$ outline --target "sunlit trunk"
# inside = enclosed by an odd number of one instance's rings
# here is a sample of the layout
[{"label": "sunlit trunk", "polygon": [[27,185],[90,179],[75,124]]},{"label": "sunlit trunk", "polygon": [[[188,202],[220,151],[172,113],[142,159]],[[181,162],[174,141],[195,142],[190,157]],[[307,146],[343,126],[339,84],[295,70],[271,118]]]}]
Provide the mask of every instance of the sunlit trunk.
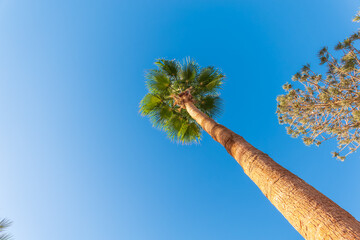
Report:
[{"label": "sunlit trunk", "polygon": [[303,180],[278,164],[267,155],[246,142],[245,139],[223,126],[217,123],[199,110],[191,101],[185,103],[186,109],[190,115],[215,140],[224,146],[230,155],[234,157],[241,166],[244,171],[270,201],[283,215],[290,223],[304,238],[309,240],[318,239],[360,239],[360,223],[350,214],[324,195],[308,184]]}]

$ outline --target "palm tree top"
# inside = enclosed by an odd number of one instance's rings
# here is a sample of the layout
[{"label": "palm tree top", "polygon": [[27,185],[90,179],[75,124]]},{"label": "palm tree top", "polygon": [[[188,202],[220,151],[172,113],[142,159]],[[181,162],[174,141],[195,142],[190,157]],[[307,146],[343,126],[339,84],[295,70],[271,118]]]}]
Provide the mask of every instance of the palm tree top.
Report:
[{"label": "palm tree top", "polygon": [[143,116],[148,116],[153,124],[153,126],[165,131],[170,139],[185,144],[195,142],[199,142],[201,138],[201,127],[190,117],[181,101],[181,96],[186,93],[191,94],[191,100],[197,108],[212,118],[217,117],[221,111],[221,100],[219,96],[219,91],[223,82],[225,77],[218,68],[210,66],[201,68],[194,60],[187,58],[181,63],[176,60],[159,59],[154,62],[157,67],[146,72],[146,84],[148,92],[140,102],[140,111]]}]

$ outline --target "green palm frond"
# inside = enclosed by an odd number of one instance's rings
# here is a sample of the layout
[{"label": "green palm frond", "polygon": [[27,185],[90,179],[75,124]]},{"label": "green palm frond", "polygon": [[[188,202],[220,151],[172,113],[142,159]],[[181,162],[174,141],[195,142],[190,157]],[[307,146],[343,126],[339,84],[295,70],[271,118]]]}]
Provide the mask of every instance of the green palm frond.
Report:
[{"label": "green palm frond", "polygon": [[[4,232],[12,223],[10,220],[6,219],[2,219],[0,222],[0,232]],[[0,234],[0,240],[10,240],[12,238],[11,235],[4,233],[6,234],[2,233],[4,234]]]},{"label": "green palm frond", "polygon": [[12,238],[13,237],[9,234],[3,234],[1,235],[0,236],[0,240],[11,240]]},{"label": "green palm frond", "polygon": [[187,89],[192,88],[191,93],[194,100],[194,104],[202,111],[210,117],[214,117],[219,116],[221,109],[221,100],[219,96],[219,91],[225,77],[219,70],[213,67],[209,67],[201,68],[195,61],[190,58],[186,58],[182,64],[178,61],[174,60],[158,59],[154,64],[159,68],[150,70],[146,75],[146,83],[149,93],[140,101],[140,111],[143,116],[148,116],[154,127],[160,128],[165,131],[170,139],[185,144],[195,142],[199,142],[201,138],[201,128],[190,116],[185,109],[182,109],[176,105],[176,96]]},{"label": "green palm frond", "polygon": [[185,86],[190,86],[193,82],[195,79],[197,74],[198,68],[198,64],[189,58],[186,58],[180,72],[180,77],[182,81],[183,81]]},{"label": "green palm frond", "polygon": [[199,142],[201,138],[201,134],[199,126],[194,122],[185,122],[178,133],[178,138],[181,143],[184,143]]},{"label": "green palm frond", "polygon": [[153,94],[149,93],[141,100],[140,105],[140,112],[141,112],[143,116],[149,115],[151,116],[153,110],[159,106],[162,102],[161,98]]},{"label": "green palm frond", "polygon": [[163,128],[165,127],[166,122],[170,119],[172,115],[172,111],[170,107],[164,104],[160,104],[160,105],[154,108],[148,116],[153,124],[154,127]]},{"label": "green palm frond", "polygon": [[175,60],[158,59],[155,63],[159,68],[159,69],[170,76],[177,77],[179,73],[179,71],[181,67],[179,63]]},{"label": "green palm frond", "polygon": [[205,90],[210,93],[212,93],[217,92],[220,88],[222,84],[222,78],[224,77],[220,76],[217,76],[217,77],[207,84],[205,85],[204,90]]},{"label": "green palm frond", "polygon": [[200,109],[209,116],[213,118],[214,117],[218,117],[221,113],[222,101],[220,97],[218,96],[207,95],[204,97],[196,104],[198,107]]},{"label": "green palm frond", "polygon": [[183,124],[187,122],[188,121],[184,118],[183,118],[181,114],[176,112],[172,114],[172,115],[168,120],[166,124],[166,130],[168,137],[172,140],[177,140],[178,138],[178,134],[180,131]]},{"label": "green palm frond", "polygon": [[2,219],[0,222],[0,232],[2,232],[12,224],[12,222],[10,220],[6,219]]},{"label": "green palm frond", "polygon": [[152,70],[148,72],[146,76],[147,80],[146,84],[149,91],[155,93],[161,93],[162,91],[166,91],[170,84],[170,80],[168,76],[165,72],[157,70]]},{"label": "green palm frond", "polygon": [[209,67],[203,68],[200,72],[197,80],[198,82],[197,86],[195,88],[195,92],[204,94],[209,93],[215,93],[220,90],[220,88],[223,83],[225,76],[218,70],[213,67]]}]

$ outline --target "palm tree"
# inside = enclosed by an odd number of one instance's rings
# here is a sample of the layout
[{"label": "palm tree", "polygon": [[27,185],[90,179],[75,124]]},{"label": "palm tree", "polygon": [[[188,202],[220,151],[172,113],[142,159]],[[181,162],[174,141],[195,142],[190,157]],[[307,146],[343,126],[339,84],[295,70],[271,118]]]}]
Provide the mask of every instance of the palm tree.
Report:
[{"label": "palm tree", "polygon": [[2,219],[1,221],[0,219],[0,240],[10,240],[11,238],[11,236],[9,234],[3,233],[12,223],[10,220],[6,219]]},{"label": "palm tree", "polygon": [[360,224],[354,217],[300,178],[278,164],[267,155],[251,145],[242,137],[211,119],[219,114],[221,103],[218,92],[225,77],[220,70],[213,67],[206,67],[202,68],[192,60],[186,59],[183,64],[175,60],[158,59],[155,63],[158,68],[148,71],[146,84],[149,92],[142,100],[140,104],[140,112],[144,115],[149,117],[154,126],[164,130],[171,139],[186,144],[199,141],[201,137],[201,128],[207,132],[213,139],[223,145],[230,155],[240,164],[244,171],[260,189],[270,201],[305,239],[360,239]]}]

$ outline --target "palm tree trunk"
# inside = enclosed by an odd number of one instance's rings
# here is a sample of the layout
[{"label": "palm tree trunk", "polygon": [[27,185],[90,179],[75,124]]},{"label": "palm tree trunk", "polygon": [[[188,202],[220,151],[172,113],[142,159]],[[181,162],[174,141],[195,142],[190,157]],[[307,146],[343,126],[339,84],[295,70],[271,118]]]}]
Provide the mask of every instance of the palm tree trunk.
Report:
[{"label": "palm tree trunk", "polygon": [[216,122],[198,109],[191,101],[186,101],[185,106],[187,111],[194,120],[215,140],[224,146],[230,155],[234,157],[241,166],[244,171],[270,201],[283,215],[290,223],[304,238],[309,240],[320,239],[360,239],[360,223],[350,214],[324,195],[308,184],[303,180],[278,164],[267,155],[246,142],[244,138]]}]

